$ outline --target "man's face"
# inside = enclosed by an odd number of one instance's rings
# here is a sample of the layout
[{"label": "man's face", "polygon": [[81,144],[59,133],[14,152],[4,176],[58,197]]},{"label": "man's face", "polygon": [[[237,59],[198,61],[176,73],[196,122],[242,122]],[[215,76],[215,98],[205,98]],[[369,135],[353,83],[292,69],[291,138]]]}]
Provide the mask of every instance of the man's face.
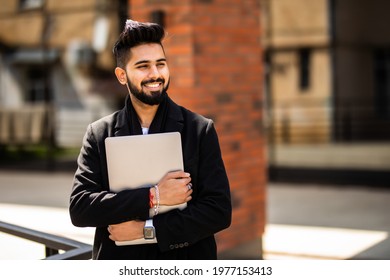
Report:
[{"label": "man's face", "polygon": [[151,43],[149,44],[143,44],[132,48],[131,51],[130,59],[126,66],[126,71],[128,86],[130,93],[143,103],[150,105],[156,105],[160,103],[169,85],[169,71],[163,49],[160,44]]}]

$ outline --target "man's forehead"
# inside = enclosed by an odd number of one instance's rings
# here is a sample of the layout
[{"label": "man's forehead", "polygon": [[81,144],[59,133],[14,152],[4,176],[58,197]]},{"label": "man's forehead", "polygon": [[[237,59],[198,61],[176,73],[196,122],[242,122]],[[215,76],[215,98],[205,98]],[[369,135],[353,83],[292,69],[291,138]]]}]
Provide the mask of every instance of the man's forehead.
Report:
[{"label": "man's forehead", "polygon": [[130,53],[130,61],[128,61],[132,64],[137,64],[141,61],[157,61],[164,60],[166,59],[165,54],[161,45],[156,43],[147,43],[149,44],[144,44],[131,48]]}]

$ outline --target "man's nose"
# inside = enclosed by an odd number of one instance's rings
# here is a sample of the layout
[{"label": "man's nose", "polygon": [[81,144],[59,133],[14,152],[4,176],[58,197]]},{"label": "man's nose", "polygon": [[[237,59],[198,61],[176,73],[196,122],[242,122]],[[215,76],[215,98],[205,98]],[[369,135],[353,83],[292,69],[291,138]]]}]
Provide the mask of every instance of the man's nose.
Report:
[{"label": "man's nose", "polygon": [[160,73],[156,65],[154,65],[150,67],[149,76],[151,78],[158,78],[160,77]]}]

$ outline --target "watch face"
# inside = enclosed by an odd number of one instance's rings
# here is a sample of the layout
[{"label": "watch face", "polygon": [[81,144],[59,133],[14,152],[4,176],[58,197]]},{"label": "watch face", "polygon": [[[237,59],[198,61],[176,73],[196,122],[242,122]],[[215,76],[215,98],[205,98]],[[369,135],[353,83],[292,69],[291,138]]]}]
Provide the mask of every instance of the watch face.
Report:
[{"label": "watch face", "polygon": [[145,227],[144,230],[144,238],[147,239],[151,239],[155,238],[155,234],[154,227]]}]

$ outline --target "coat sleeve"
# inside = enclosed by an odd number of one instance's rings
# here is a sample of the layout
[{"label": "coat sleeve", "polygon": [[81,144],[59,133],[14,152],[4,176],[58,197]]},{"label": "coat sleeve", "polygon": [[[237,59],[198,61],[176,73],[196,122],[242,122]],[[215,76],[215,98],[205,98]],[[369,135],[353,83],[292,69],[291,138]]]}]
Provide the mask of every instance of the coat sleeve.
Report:
[{"label": "coat sleeve", "polygon": [[149,216],[149,189],[145,188],[134,190],[126,190],[116,193],[109,191],[107,175],[104,169],[106,165],[106,161],[104,149],[104,140],[97,141],[94,135],[94,128],[90,124],[84,137],[83,144],[78,159],[78,168],[74,177],[73,187],[70,198],[70,205],[69,210],[72,223],[76,226],[81,226],[100,227],[135,219],[139,219],[146,220]]},{"label": "coat sleeve", "polygon": [[196,194],[183,211],[176,210],[156,216],[153,220],[159,245],[161,251],[165,251],[184,246],[189,246],[230,226],[232,210],[229,183],[222,158],[217,134],[212,121],[210,120],[202,133],[198,149],[199,160],[196,167],[198,172],[194,189],[196,188]]}]

